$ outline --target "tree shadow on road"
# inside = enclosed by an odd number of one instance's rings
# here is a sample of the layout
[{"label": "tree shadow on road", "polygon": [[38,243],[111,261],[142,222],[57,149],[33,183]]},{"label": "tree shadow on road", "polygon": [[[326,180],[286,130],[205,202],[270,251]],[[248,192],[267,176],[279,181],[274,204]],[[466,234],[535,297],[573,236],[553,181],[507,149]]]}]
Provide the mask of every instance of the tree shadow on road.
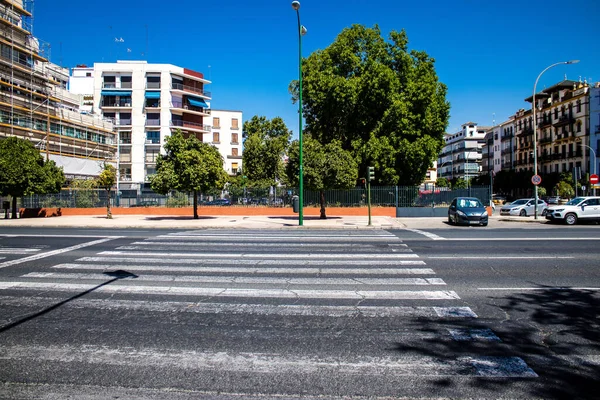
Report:
[{"label": "tree shadow on road", "polygon": [[[487,390],[492,397],[501,396],[508,385],[515,385],[532,397],[548,399],[575,399],[600,398],[600,295],[597,291],[561,289],[539,286],[537,290],[516,293],[506,297],[496,296],[488,298],[490,305],[499,308],[505,315],[505,320],[446,320],[442,322],[423,322],[422,332],[435,333],[432,338],[417,344],[398,343],[393,349],[404,354],[427,356],[442,360],[456,359],[456,357],[521,357],[530,368],[538,374],[539,378],[504,378],[484,377],[469,381],[473,389]],[[456,341],[447,332],[457,327],[468,330],[481,329],[491,329],[501,341],[478,340]],[[453,380],[441,378],[432,382],[437,389],[452,388]],[[445,337],[439,335],[440,330],[446,332]]]}]

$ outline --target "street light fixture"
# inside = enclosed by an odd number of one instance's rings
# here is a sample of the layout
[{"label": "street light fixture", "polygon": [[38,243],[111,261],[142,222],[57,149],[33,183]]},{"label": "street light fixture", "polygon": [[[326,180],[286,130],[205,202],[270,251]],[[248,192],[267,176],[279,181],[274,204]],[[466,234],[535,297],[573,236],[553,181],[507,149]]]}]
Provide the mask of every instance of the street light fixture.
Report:
[{"label": "street light fixture", "polygon": [[307,33],[307,29],[300,23],[300,16],[299,12],[300,6],[300,1],[292,1],[292,8],[296,11],[298,23],[299,57],[299,132],[299,207],[299,226],[303,226],[303,141],[302,124],[303,120],[302,107],[302,36]]},{"label": "street light fixture", "polygon": [[[534,165],[534,175],[537,176],[538,174],[537,157],[537,129],[536,110],[537,108],[535,100],[537,83],[544,72],[548,70],[553,67],[564,64],[575,64],[579,62],[579,60],[570,60],[568,61],[558,62],[547,67],[539,74],[534,84],[532,101],[533,113],[533,141],[534,149],[533,147]],[[534,201],[535,201],[534,208],[534,219],[538,219],[538,185],[534,185],[534,194],[535,192]]]}]

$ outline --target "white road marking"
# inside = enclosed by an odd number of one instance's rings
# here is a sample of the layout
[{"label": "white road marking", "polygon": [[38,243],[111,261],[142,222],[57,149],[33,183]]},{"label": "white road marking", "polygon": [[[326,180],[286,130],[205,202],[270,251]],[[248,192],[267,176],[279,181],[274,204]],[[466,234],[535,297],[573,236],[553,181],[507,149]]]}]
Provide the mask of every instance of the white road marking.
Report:
[{"label": "white road marking", "polygon": [[81,363],[101,365],[138,366],[141,359],[145,364],[157,368],[176,368],[190,370],[223,372],[224,371],[273,374],[323,374],[335,372],[349,375],[406,376],[480,376],[491,377],[536,378],[537,374],[519,357],[460,357],[453,359],[439,359],[427,356],[381,357],[354,355],[350,357],[314,357],[289,354],[241,352],[236,353],[222,352],[183,351],[176,349],[153,349],[115,348],[94,345],[28,346],[0,346],[0,359],[29,360],[66,363]]},{"label": "white road marking", "polygon": [[40,249],[20,248],[4,248],[0,247],[0,254],[20,254],[18,255],[34,253],[40,251]]},{"label": "white road marking", "polygon": [[[269,253],[268,258],[298,259],[315,258],[324,259],[357,258],[380,259],[415,258],[419,257],[415,254],[396,254],[398,253],[388,254],[356,253],[357,254],[345,253],[328,254],[310,253],[298,253],[278,254]],[[224,258],[240,258],[261,259],[265,258],[265,254],[255,253],[228,253],[224,254],[212,253],[182,253],[160,252],[134,252],[112,251],[104,251],[97,254],[104,255],[139,256],[149,256],[174,258],[175,257],[201,257]]]},{"label": "white road marking", "polygon": [[571,256],[543,256],[539,255],[531,256],[467,256],[457,255],[455,256],[426,256],[426,258],[431,259],[472,259],[483,260],[506,259],[572,259],[576,257]]},{"label": "white road marking", "polygon": [[[249,277],[203,276],[157,275],[145,275],[134,278],[137,281],[173,282],[220,283],[243,284],[267,284],[290,285],[383,285],[391,286],[396,285],[447,285],[442,279],[436,278],[320,278],[288,278],[266,277]],[[99,280],[104,281],[108,278],[106,274],[81,273],[31,272],[20,277],[27,278],[61,279],[82,280]]]},{"label": "white road marking", "polygon": [[[229,265],[233,265],[237,266],[242,265],[258,266],[277,265],[282,265],[289,266],[290,271],[295,270],[295,265],[310,266],[347,265],[359,266],[357,265],[371,265],[375,264],[379,266],[388,265],[398,266],[401,265],[425,265],[425,262],[420,260],[379,260],[375,263],[369,260],[313,260],[295,259],[292,261],[288,260],[258,259],[227,259],[205,258],[197,258],[195,259],[170,259],[169,264],[179,264],[210,265],[217,264],[221,266]],[[82,257],[76,261],[127,263],[165,263],[164,259],[153,258],[131,257]]]},{"label": "white road marking", "polygon": [[496,341],[501,342],[500,338],[491,331],[493,330],[486,328],[482,329],[448,329],[449,332],[452,338],[457,341]]},{"label": "white road marking", "polygon": [[[66,263],[57,265],[52,268],[63,269],[104,270],[113,270],[117,267],[128,271],[144,272],[155,271],[165,272],[214,273],[225,273],[230,274],[239,273],[258,274],[256,273],[285,274],[343,274],[366,275],[430,275],[435,273],[432,269],[426,268],[315,268],[298,267],[276,268],[266,268],[262,262],[258,267],[256,263],[249,266],[239,267],[231,267],[222,265],[209,267],[193,266],[151,265],[117,264],[92,264]],[[406,261],[394,263],[398,265],[424,265],[423,261]],[[105,259],[97,257],[84,258],[78,261],[114,261],[111,259]],[[191,261],[184,264],[202,264],[193,260],[184,260]],[[140,262],[147,264],[149,261],[141,260]],[[154,260],[154,262],[161,262],[164,260]],[[137,260],[127,260],[132,262]],[[242,263],[233,263],[237,265]]]},{"label": "white road marking", "polygon": [[567,286],[563,287],[508,287],[486,288],[478,288],[478,290],[493,291],[543,291],[547,290],[562,291],[569,290],[596,291],[600,290],[600,287],[570,287]]},{"label": "white road marking", "polygon": [[[382,249],[373,244],[343,243],[312,243],[308,244],[304,243],[266,243],[256,242],[251,244],[234,242],[178,242],[174,243],[156,242],[134,242],[130,245],[117,247],[118,250],[151,249],[157,249],[180,247],[212,247],[216,246],[223,247],[234,247],[238,250],[242,248],[279,248],[283,247],[288,248],[304,248],[308,249],[317,248],[327,248],[327,249],[352,247],[354,249],[359,248]],[[407,244],[399,244],[393,247],[403,247],[404,249],[398,249],[398,251],[405,251],[412,252],[412,250],[406,248]],[[389,248],[392,248],[391,243]]]},{"label": "white road marking", "polygon": [[268,242],[290,242],[291,240],[307,242],[315,242],[319,243],[328,242],[368,242],[387,242],[391,240],[401,241],[398,237],[393,235],[387,236],[265,236],[255,235],[247,237],[238,237],[237,233],[220,236],[202,236],[198,235],[190,236],[172,236],[160,235],[155,237],[162,240],[169,241],[182,240],[180,239],[193,240],[203,242],[207,239],[218,239],[222,240],[226,239],[238,242],[256,242],[257,240]]},{"label": "white road marking", "polygon": [[[95,292],[130,294],[134,293],[139,294],[185,295],[196,296],[223,297],[268,298],[320,299],[346,299],[365,300],[369,299],[392,300],[453,300],[461,298],[453,291],[378,291],[356,290],[318,290],[254,289],[218,287],[203,288],[197,287],[178,286],[130,285],[118,281],[109,285],[98,287]],[[85,284],[63,283],[30,282],[19,281],[21,282],[0,282],[0,289],[36,289],[62,291],[88,291],[98,285]]]},{"label": "white road marking", "polygon": [[6,261],[0,264],[0,268],[3,268],[14,265],[37,260],[44,258],[87,247],[106,242],[119,238],[118,236],[113,236],[89,242],[83,243],[65,248],[50,251],[43,253],[39,253],[31,256],[13,260]]},{"label": "white road marking", "polygon": [[[438,307],[416,306],[351,306],[284,304],[277,305],[259,304],[187,302],[167,301],[129,300],[105,299],[91,299],[81,298],[74,302],[70,302],[62,306],[77,309],[90,308],[104,310],[122,309],[127,310],[142,310],[152,312],[184,312],[204,314],[238,314],[261,315],[308,316],[343,317],[405,317],[446,318],[458,319],[465,318],[477,318],[476,314],[468,307]],[[41,297],[0,296],[0,304],[5,305],[24,307],[41,307],[64,300],[63,298]]]},{"label": "white road marking", "polygon": [[113,239],[121,238],[121,236],[99,235],[82,235],[60,234],[57,235],[47,234],[42,235],[38,234],[0,234],[0,237],[12,237],[10,238],[19,237],[39,237],[46,238],[50,237],[63,238],[99,238],[97,237],[106,238],[115,238]]},{"label": "white road marking", "polygon": [[433,240],[448,240],[445,238],[429,232],[416,229],[412,229],[406,228],[404,230],[410,231],[418,234],[423,235]]}]

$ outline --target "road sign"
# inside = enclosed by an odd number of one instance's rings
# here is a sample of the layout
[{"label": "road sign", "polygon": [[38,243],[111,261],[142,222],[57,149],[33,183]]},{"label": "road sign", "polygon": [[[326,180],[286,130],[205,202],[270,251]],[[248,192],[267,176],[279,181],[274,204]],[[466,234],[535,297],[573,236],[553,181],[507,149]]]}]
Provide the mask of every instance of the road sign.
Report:
[{"label": "road sign", "polygon": [[533,175],[531,179],[531,183],[532,181],[533,185],[537,185],[536,186],[540,184],[542,180],[540,176],[538,175]]},{"label": "road sign", "polygon": [[592,174],[589,179],[590,183],[594,185],[598,184],[599,183],[599,179],[598,175],[594,174]]}]

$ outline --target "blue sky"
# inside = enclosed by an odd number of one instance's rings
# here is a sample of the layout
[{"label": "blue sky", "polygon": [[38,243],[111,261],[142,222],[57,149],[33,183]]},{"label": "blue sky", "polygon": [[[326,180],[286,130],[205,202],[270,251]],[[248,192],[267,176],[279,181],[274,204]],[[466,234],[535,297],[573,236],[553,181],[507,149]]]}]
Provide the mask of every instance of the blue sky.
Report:
[{"label": "blue sky", "polygon": [[[328,46],[344,28],[356,23],[371,26],[378,24],[385,37],[392,30],[407,29],[410,49],[423,50],[436,60],[436,68],[440,81],[448,85],[448,99],[451,103],[451,115],[447,132],[455,133],[462,123],[470,121],[483,125],[502,122],[520,108],[527,107],[523,99],[531,95],[536,77],[547,66],[560,61],[579,59],[580,64],[559,66],[545,72],[538,84],[538,91],[564,79],[600,81],[600,54],[597,43],[600,33],[600,0],[557,0],[431,0],[427,2],[413,2],[382,0],[301,0],[300,19],[309,31],[303,38],[303,57]],[[297,137],[298,124],[297,105],[292,105],[288,89],[289,83],[298,76],[298,43],[296,14],[288,0],[223,0],[212,2],[192,0],[167,1],[161,0],[92,0],[78,3],[71,0],[35,0],[33,34],[51,46],[50,60],[65,67],[126,59],[146,60],[152,63],[169,63],[201,72],[213,82],[208,90],[212,91],[212,108],[244,111],[244,121],[255,115],[280,116]]]}]

